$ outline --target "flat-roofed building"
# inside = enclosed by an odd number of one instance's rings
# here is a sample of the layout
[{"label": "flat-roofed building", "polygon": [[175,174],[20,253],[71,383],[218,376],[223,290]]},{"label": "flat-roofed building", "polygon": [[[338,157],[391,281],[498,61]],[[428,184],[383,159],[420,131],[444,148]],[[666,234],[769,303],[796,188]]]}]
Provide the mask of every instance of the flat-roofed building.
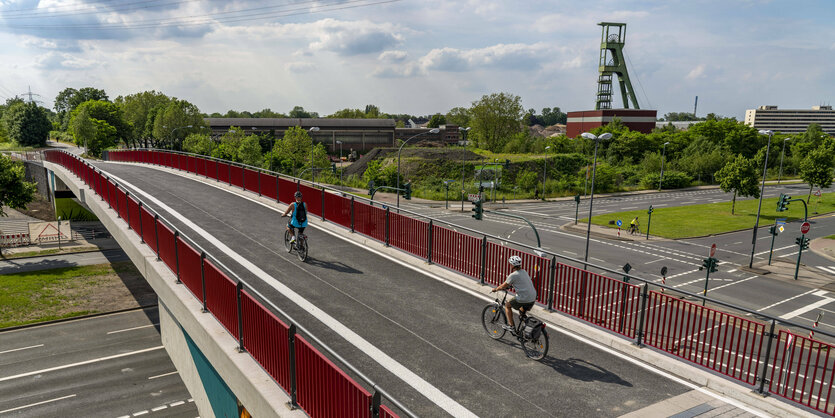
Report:
[{"label": "flat-roofed building", "polygon": [[656,126],[656,122],[657,110],[629,109],[606,109],[604,110],[598,110],[576,111],[567,113],[567,120],[566,135],[571,138],[575,138],[584,132],[588,132],[595,128],[609,124],[615,118],[619,118],[625,126],[631,130],[649,134]]},{"label": "flat-roofed building", "polygon": [[272,133],[277,138],[282,138],[286,130],[295,125],[306,130],[317,126],[318,131],[308,132],[314,141],[325,144],[330,152],[339,152],[339,146],[338,141],[342,142],[342,149],[347,152],[351,149],[359,151],[363,151],[381,147],[394,147],[395,130],[396,122],[392,119],[347,119],[325,118],[204,118],[210,128],[213,136],[221,135],[229,131],[233,125],[247,133],[257,134]]},{"label": "flat-roofed building", "polygon": [[820,125],[823,131],[830,135],[835,135],[835,110],[830,106],[814,106],[810,109],[778,109],[778,107],[773,105],[767,105],[752,109],[746,110],[744,123],[749,126],[758,129],[770,130],[786,134],[795,134],[805,132],[810,124],[816,124]]}]

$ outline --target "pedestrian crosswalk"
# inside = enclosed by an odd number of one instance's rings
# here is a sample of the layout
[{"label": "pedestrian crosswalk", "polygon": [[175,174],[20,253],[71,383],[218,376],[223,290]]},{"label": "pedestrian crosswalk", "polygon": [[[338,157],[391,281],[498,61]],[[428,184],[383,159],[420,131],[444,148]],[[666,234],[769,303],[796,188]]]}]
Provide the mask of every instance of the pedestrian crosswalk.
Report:
[{"label": "pedestrian crosswalk", "polygon": [[816,266],[818,269],[831,275],[835,275],[835,266]]}]

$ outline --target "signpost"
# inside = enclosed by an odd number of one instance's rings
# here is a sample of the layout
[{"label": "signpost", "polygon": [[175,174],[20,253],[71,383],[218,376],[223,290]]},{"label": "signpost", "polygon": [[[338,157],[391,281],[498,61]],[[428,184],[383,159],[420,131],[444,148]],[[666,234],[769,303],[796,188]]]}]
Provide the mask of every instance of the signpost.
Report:
[{"label": "signpost", "polygon": [[[782,224],[784,224],[785,218],[775,220],[775,224],[768,229],[772,237],[769,255],[768,265],[771,265],[775,238],[778,234],[784,230]],[[779,229],[778,227],[779,224]]]},{"label": "signpost", "polygon": [[618,237],[620,237],[620,233],[622,224],[622,222],[619,218],[616,223],[618,228]]},{"label": "signpost", "polygon": [[799,247],[794,278],[796,281],[798,276],[802,252],[804,249],[808,249],[809,243],[810,240],[805,236],[810,230],[810,222],[804,222],[801,226],[800,230],[802,235],[796,239],[796,243]]},{"label": "signpost", "polygon": [[804,222],[801,226],[801,233],[805,235],[805,234],[809,232],[810,228],[810,223],[808,222]]},{"label": "signpost", "polygon": [[[699,268],[701,269],[703,268],[707,270],[706,274],[705,285],[703,295],[705,298],[708,290],[709,277],[711,272],[716,272],[717,268],[718,260],[714,258],[716,251],[716,245],[717,244],[713,243],[710,249],[709,258],[703,260],[703,266]],[[707,299],[703,299],[703,307],[705,304]]]}]

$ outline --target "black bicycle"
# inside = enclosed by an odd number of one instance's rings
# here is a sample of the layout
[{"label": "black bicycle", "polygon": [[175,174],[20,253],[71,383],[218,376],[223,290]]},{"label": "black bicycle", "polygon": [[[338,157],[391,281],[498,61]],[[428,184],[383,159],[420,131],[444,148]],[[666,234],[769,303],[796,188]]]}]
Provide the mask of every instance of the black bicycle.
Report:
[{"label": "black bicycle", "polygon": [[[518,340],[527,357],[534,360],[541,360],[546,356],[549,348],[549,339],[544,322],[536,318],[527,315],[527,312],[522,312],[514,328],[511,332]],[[490,337],[497,340],[502,338],[507,331],[504,326],[508,324],[504,308],[508,294],[505,289],[504,296],[501,301],[497,297],[494,303],[489,304],[483,309],[482,316],[482,323],[485,330]]]},{"label": "black bicycle", "polygon": [[290,240],[291,236],[290,231],[285,231],[284,241],[285,247],[288,253],[295,250],[300,261],[304,262],[307,258],[308,254],[308,244],[306,235],[297,232],[295,241],[291,242]]}]

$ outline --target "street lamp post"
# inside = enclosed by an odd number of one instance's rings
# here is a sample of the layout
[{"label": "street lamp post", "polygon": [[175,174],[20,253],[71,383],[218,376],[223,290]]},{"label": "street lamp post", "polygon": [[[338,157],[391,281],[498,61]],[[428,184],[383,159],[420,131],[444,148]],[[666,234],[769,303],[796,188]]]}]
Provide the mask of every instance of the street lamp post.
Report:
[{"label": "street lamp post", "polygon": [[787,141],[791,138],[785,138],[782,147],[780,165],[778,176],[778,182],[776,183],[780,184],[782,173],[783,164],[783,160],[785,148],[786,141]]},{"label": "street lamp post", "polygon": [[755,252],[758,226],[764,191],[765,182],[771,141],[774,132],[770,130],[760,130],[758,134],[767,135],[768,137],[768,141],[766,154],[764,160],[763,175],[760,195],[756,220],[753,230],[752,243],[752,249],[749,264],[749,268],[752,268]]},{"label": "street lamp post", "polygon": [[[173,128],[169,133],[169,138],[171,149],[173,149],[173,135],[175,131],[179,129],[191,128],[194,126],[192,125],[185,125],[187,126],[182,126]],[[163,128],[167,128],[167,126],[163,125]]]},{"label": "street lamp post", "polygon": [[439,128],[434,128],[424,132],[415,135],[411,137],[404,141],[399,148],[398,153],[397,176],[397,208],[399,208],[400,186],[400,157],[403,146],[411,140],[419,136],[431,133],[431,134],[435,134],[439,133]]},{"label": "street lamp post", "polygon": [[659,191],[661,191],[662,190],[663,182],[664,164],[665,160],[665,155],[666,145],[670,143],[666,141],[663,145],[662,152],[661,170],[660,174],[659,187]]},{"label": "street lamp post", "polygon": [[[464,198],[463,194],[465,193],[465,161],[463,158],[463,152],[462,155],[462,190],[461,207],[462,213],[464,210]],[[466,144],[466,136],[468,132],[471,128],[469,127],[459,129],[462,133],[462,141]]]},{"label": "street lamp post", "polygon": [[[590,231],[593,207],[594,185],[596,170],[596,162],[598,146],[600,140],[608,140],[612,138],[612,133],[604,133],[599,136],[589,133],[583,133],[581,137],[594,141],[595,146],[594,149],[594,155],[593,160],[591,186],[589,206],[589,216],[588,220],[586,244],[585,249],[584,262],[587,262],[589,254]],[[587,264],[584,268],[587,268]]]},{"label": "street lamp post", "polygon": [[[315,183],[315,176],[316,170],[312,168],[314,167],[314,163],[313,150],[314,150],[312,138],[311,136],[311,164],[312,180],[314,185]],[[308,132],[317,132],[321,129],[320,128],[315,126],[309,128]]]},{"label": "street lamp post", "polygon": [[545,155],[543,167],[543,181],[542,200],[544,201],[546,200],[545,195],[546,178],[547,166],[547,152],[551,147],[546,145],[545,150]]},{"label": "street lamp post", "polygon": [[342,163],[342,146],[343,142],[338,140],[336,142],[339,146],[340,152],[339,156],[340,170],[340,179],[339,177],[340,185],[342,182],[342,170],[343,172]]}]

